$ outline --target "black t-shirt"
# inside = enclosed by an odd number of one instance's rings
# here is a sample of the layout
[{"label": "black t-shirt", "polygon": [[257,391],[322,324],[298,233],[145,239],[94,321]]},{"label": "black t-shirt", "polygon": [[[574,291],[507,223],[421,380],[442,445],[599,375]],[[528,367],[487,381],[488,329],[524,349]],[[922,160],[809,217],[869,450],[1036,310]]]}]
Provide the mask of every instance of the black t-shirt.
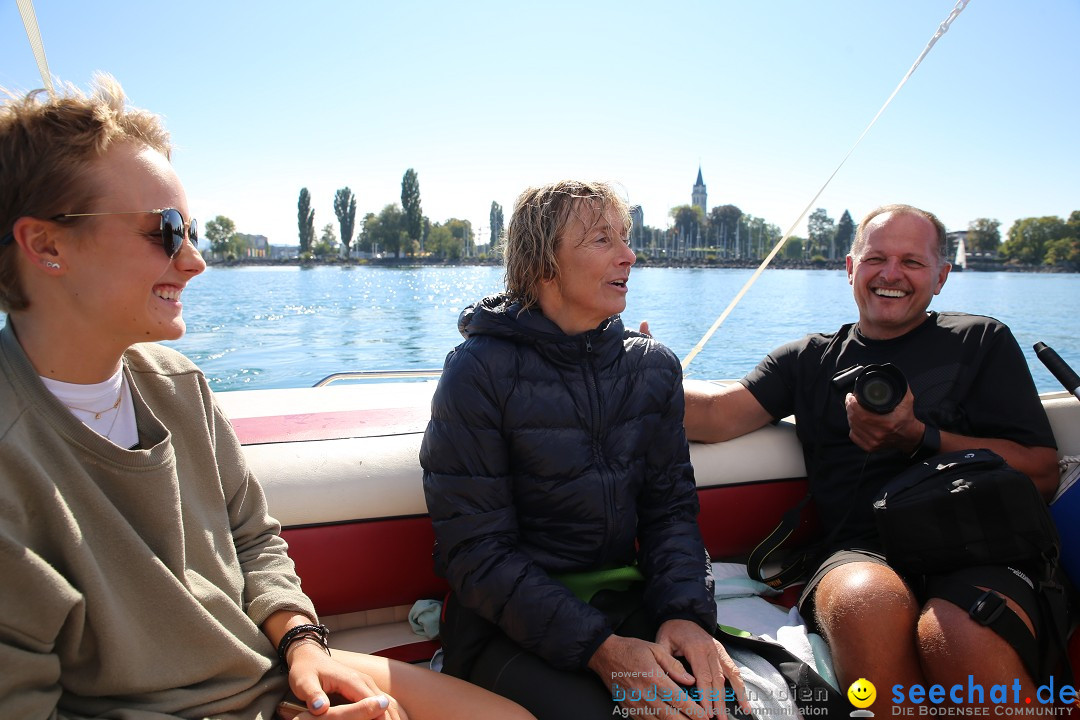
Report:
[{"label": "black t-shirt", "polygon": [[1008,327],[993,318],[957,313],[930,313],[922,325],[901,337],[888,340],[873,340],[860,335],[856,324],[845,325],[835,334],[812,334],[776,349],[741,381],[775,420],[795,414],[797,433],[803,447],[810,487],[826,532],[843,521],[837,541],[875,533],[870,503],[883,484],[913,462],[907,453],[892,451],[867,453],[850,441],[843,392],[830,382],[835,373],[853,366],[890,362],[904,372],[914,397],[914,412],[917,419],[947,431],[969,436],[1006,439],[1028,446],[1057,447],[1024,356]]}]

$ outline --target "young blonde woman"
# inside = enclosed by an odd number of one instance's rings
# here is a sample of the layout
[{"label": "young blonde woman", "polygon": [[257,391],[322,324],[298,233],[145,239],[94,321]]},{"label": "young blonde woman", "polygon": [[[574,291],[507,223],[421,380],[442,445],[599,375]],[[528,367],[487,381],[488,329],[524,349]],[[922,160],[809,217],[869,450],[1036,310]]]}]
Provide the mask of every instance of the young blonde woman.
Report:
[{"label": "young blonde woman", "polygon": [[71,89],[57,96],[12,97],[0,110],[0,306],[9,316],[0,336],[0,685],[0,716],[16,718],[272,718],[290,689],[301,700],[301,718],[527,718],[511,703],[452,678],[374,657],[326,650],[326,635],[296,576],[258,484],[246,468],[240,447],[198,368],[179,354],[151,342],[179,338],[185,330],[181,304],[186,286],[205,269],[183,186],[169,163],[169,137],[153,114],[126,107],[122,90],[112,78],[101,77],[91,98]]}]

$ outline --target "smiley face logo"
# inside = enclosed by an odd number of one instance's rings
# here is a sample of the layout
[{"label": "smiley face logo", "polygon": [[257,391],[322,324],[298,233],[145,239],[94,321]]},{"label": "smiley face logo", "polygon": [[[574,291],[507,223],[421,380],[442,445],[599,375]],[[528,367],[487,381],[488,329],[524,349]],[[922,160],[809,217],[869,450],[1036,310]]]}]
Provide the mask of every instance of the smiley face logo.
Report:
[{"label": "smiley face logo", "polygon": [[864,678],[860,678],[851,685],[847,692],[848,699],[856,708],[865,709],[872,705],[876,699],[876,688],[870,681]]}]

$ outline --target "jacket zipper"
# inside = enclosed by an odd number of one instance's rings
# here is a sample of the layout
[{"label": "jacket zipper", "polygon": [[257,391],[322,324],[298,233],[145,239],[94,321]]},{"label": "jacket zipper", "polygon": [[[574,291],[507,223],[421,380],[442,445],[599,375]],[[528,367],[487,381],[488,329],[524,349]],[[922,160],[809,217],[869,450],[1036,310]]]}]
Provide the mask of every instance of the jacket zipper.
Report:
[{"label": "jacket zipper", "polygon": [[601,460],[600,443],[600,411],[599,407],[600,401],[591,337],[586,334],[585,341],[586,362],[587,366],[585,374],[589,392],[592,423],[591,431],[592,439],[592,445],[594,456],[597,461]]},{"label": "jacket zipper", "polygon": [[601,448],[600,405],[601,401],[591,338],[588,333],[585,337],[585,347],[587,368],[585,374],[590,396],[590,402],[592,414],[592,447],[599,474],[602,480],[605,499],[607,521],[602,548],[602,557],[608,557],[613,537],[612,529],[615,522],[615,479],[608,470]]}]

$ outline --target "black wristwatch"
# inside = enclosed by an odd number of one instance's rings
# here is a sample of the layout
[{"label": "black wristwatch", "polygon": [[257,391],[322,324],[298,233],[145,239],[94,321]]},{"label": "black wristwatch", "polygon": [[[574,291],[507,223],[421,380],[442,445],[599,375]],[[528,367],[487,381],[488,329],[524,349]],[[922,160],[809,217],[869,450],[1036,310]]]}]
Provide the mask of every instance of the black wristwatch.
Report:
[{"label": "black wristwatch", "polygon": [[925,422],[923,435],[919,445],[911,455],[911,459],[919,462],[923,461],[940,453],[941,449],[941,444],[940,429]]}]

